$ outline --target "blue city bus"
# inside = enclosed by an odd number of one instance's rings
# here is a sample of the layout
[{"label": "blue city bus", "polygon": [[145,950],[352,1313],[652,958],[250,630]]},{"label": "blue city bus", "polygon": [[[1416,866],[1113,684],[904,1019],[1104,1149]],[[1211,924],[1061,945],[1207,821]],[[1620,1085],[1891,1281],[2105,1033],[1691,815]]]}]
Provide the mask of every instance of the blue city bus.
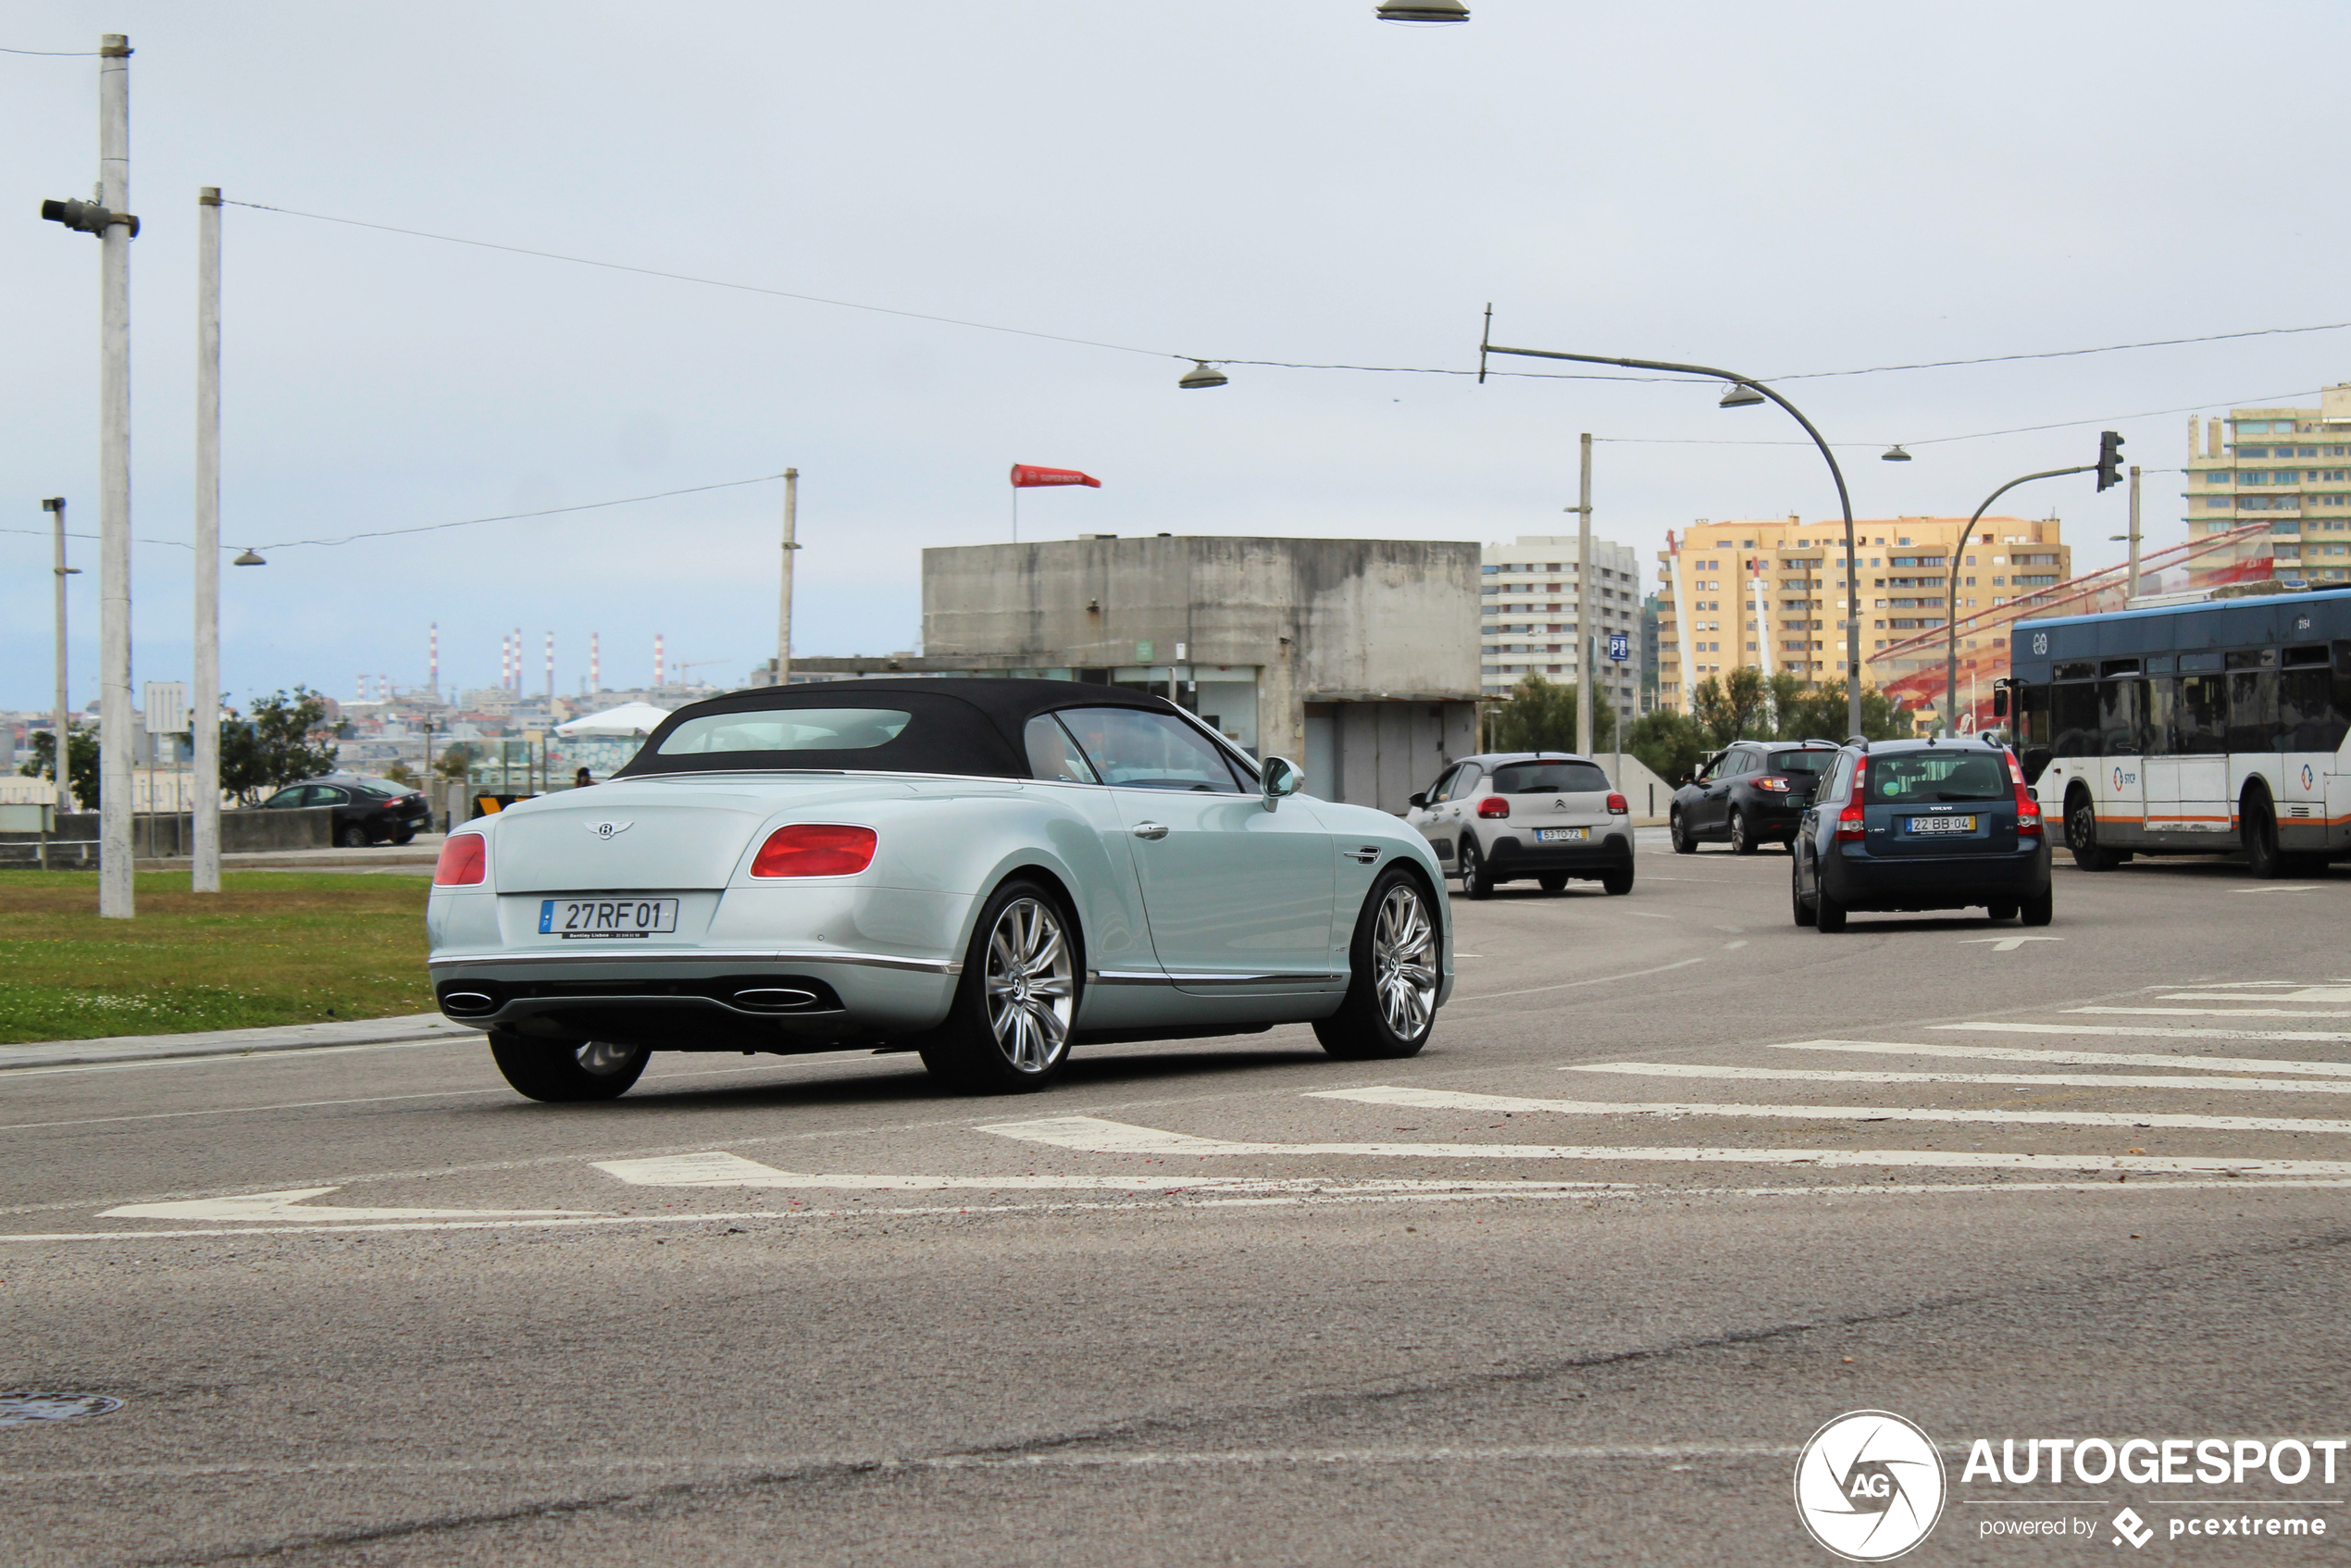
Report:
[{"label": "blue city bus", "polygon": [[2351,856],[2351,769],[2341,751],[2351,718],[2351,591],[2283,593],[2021,622],[2012,628],[2011,674],[1995,709],[2011,714],[2018,752],[2048,820],[2062,820],[2067,846],[2083,867],[2100,871],[2140,853],[2245,852],[2256,876],[2288,875],[2320,859]]}]

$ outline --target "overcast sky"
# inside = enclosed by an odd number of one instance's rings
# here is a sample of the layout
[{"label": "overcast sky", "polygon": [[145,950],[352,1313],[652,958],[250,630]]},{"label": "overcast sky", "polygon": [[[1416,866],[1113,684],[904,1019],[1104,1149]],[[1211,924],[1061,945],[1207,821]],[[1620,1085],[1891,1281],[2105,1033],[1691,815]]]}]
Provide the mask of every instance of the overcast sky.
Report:
[{"label": "overcast sky", "polygon": [[[1007,538],[1010,463],[1082,467],[1104,488],[1026,492],[1022,534],[1206,532],[1503,540],[1567,527],[1578,430],[1596,432],[1596,529],[1650,554],[1690,518],[1836,511],[1824,468],[1797,434],[1775,409],[1717,410],[1710,387],[1231,367],[1229,387],[1179,392],[1175,356],[1470,368],[1488,300],[1498,342],[1721,364],[1762,377],[2344,320],[2345,205],[2324,176],[2351,12],[2288,4],[2243,27],[2209,6],[1630,6],[1479,0],[1466,27],[1381,25],[1366,1],[486,6],[16,4],[0,31],[9,49],[90,50],[106,30],[131,37],[135,534],[180,541],[191,535],[195,193],[847,300],[1135,347],[1135,354],[734,292],[233,207],[225,213],[224,534],[232,547],[408,527],[801,471],[800,653],[906,649],[919,635],[919,550]],[[730,685],[773,651],[780,484],[764,483],[554,518],[268,552],[267,568],[224,571],[224,679],[236,697],[303,681],[347,699],[360,672],[423,681],[428,622],[440,623],[444,684],[491,684],[502,630],[556,634],[558,690],[576,691],[597,630],[607,686],[648,680],[653,638]],[[2322,332],[2067,359],[1785,383],[1843,452],[1860,514],[1964,513],[2005,478],[2093,458],[2101,421],[2151,470],[2180,466],[2187,415],[2351,380],[2351,332]],[[0,585],[0,707],[45,707],[51,684],[47,494],[95,531],[97,243],[36,219],[41,198],[88,195],[95,166],[95,59],[0,55],[1,529]],[[168,541],[135,550],[136,681],[189,674],[189,551]],[[2021,493],[2023,516],[2059,515],[2084,566],[2119,557],[2124,503],[2079,478]],[[96,546],[75,541],[73,701],[95,693]],[[2149,474],[2145,516],[2156,543],[2183,536],[2177,474]],[[1947,443],[1933,439],[2070,419],[2080,428]]]}]

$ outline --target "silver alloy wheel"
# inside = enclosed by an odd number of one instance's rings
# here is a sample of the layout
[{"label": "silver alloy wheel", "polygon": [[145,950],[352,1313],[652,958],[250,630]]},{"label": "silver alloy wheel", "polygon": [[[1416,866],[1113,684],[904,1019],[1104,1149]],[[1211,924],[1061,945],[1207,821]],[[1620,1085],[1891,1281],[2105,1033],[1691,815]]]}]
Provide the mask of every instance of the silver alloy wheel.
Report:
[{"label": "silver alloy wheel", "polygon": [[1401,882],[1390,888],[1382,902],[1373,936],[1374,979],[1379,1004],[1389,1028],[1402,1040],[1416,1040],[1427,1027],[1433,1015],[1437,986],[1435,929],[1417,890]]},{"label": "silver alloy wheel", "polygon": [[1010,902],[1000,915],[988,943],[984,986],[989,1024],[998,1046],[1008,1064],[1017,1072],[1032,1075],[1051,1069],[1064,1052],[1074,1007],[1073,961],[1058,914],[1041,900],[1022,896]]},{"label": "silver alloy wheel", "polygon": [[594,1040],[578,1047],[575,1059],[582,1071],[596,1076],[610,1076],[627,1069],[634,1060],[636,1048],[616,1042],[604,1040]]}]

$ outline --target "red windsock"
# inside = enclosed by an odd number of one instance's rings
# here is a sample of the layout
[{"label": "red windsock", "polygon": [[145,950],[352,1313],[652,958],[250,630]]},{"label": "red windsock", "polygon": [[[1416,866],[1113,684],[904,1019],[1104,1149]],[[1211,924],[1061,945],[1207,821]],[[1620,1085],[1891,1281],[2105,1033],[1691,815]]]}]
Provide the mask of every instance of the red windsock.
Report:
[{"label": "red windsock", "polygon": [[1029,488],[1071,485],[1081,485],[1101,489],[1100,479],[1076,470],[1016,464],[1011,467],[1010,483],[1015,488]]}]

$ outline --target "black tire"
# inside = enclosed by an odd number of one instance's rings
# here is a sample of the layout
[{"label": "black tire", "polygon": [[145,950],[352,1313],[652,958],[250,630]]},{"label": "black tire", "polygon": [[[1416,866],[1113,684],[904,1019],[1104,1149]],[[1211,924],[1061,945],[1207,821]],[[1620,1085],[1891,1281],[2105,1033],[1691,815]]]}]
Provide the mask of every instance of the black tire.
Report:
[{"label": "black tire", "polygon": [[1491,896],[1495,884],[1474,840],[1465,837],[1461,841],[1459,852],[1459,872],[1464,896],[1472,900],[1485,900]]},{"label": "black tire", "polygon": [[2094,804],[2088,791],[2078,789],[2068,795],[2065,812],[2065,835],[2068,846],[2077,865],[2085,871],[2103,872],[2121,864],[2122,856],[2099,843]]},{"label": "black tire", "polygon": [[404,828],[392,834],[392,842],[399,846],[405,846],[411,843],[416,836],[416,831],[412,828]]},{"label": "black tire", "polygon": [[1757,853],[1760,846],[1749,830],[1743,812],[1735,806],[1729,814],[1728,826],[1729,840],[1734,853],[1744,856],[1751,856]]},{"label": "black tire", "polygon": [[366,848],[373,846],[373,837],[364,826],[353,822],[338,828],[335,833],[335,842],[340,848]]},{"label": "black tire", "polygon": [[1327,1054],[1344,1061],[1410,1058],[1422,1049],[1433,1029],[1441,972],[1437,912],[1424,884],[1402,868],[1391,868],[1376,879],[1360,913],[1350,948],[1350,986],[1338,1011],[1312,1026]]},{"label": "black tire", "polygon": [[2021,922],[2025,927],[2045,927],[2050,924],[2053,917],[2053,893],[2046,891],[2038,895],[2025,899],[2020,906]]},{"label": "black tire", "polygon": [[1601,880],[1605,892],[1610,895],[1618,896],[1629,895],[1635,885],[1636,875],[1634,864],[1628,860],[1623,866],[1612,868],[1603,873]]},{"label": "black tire", "polygon": [[2274,879],[2291,874],[2290,857],[2280,852],[2274,808],[2266,791],[2257,787],[2246,790],[2240,807],[2241,834],[2245,844],[2248,872],[2258,879]]},{"label": "black tire", "polygon": [[531,1039],[504,1031],[492,1031],[489,1037],[491,1052],[501,1074],[516,1091],[531,1099],[547,1102],[573,1102],[612,1100],[625,1093],[639,1078],[650,1059],[650,1049],[604,1041],[576,1043]]},{"label": "black tire", "polygon": [[934,1078],[972,1094],[1033,1092],[1051,1084],[1067,1064],[1071,1028],[1082,998],[1083,966],[1073,921],[1057,894],[1039,883],[1016,877],[1001,884],[981,907],[947,1020],[916,1043],[922,1061]]},{"label": "black tire", "polygon": [[2011,902],[1996,902],[1987,907],[1988,918],[1995,923],[2004,923],[2017,917],[2019,911],[2019,905]]},{"label": "black tire", "polygon": [[1822,933],[1832,934],[1845,931],[1847,922],[1847,909],[1828,894],[1824,887],[1815,890],[1813,927]]},{"label": "black tire", "polygon": [[1791,904],[1794,923],[1800,927],[1813,927],[1816,919],[1816,909],[1803,898],[1800,889],[1800,856],[1791,867]]},{"label": "black tire", "polygon": [[1684,854],[1693,854],[1697,852],[1697,842],[1687,832],[1680,808],[1676,806],[1671,809],[1669,815],[1669,834],[1674,852]]},{"label": "black tire", "polygon": [[1545,893],[1556,894],[1565,890],[1569,878],[1564,873],[1546,873],[1538,876],[1537,879],[1538,885]]}]

